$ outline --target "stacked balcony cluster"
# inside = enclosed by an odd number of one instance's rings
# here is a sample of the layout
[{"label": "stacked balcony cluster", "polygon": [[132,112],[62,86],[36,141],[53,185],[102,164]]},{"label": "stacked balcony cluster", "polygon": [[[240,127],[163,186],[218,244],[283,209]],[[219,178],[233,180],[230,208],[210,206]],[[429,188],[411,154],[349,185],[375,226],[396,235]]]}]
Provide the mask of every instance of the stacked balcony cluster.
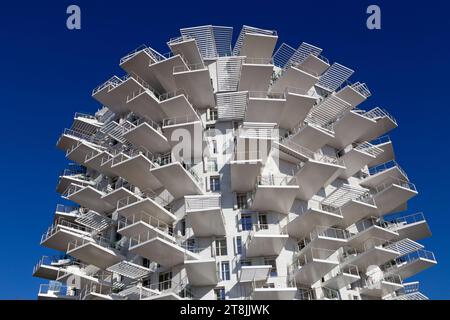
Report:
[{"label": "stacked balcony cluster", "polygon": [[416,188],[396,161],[392,142],[387,134],[398,125],[394,117],[379,106],[365,111],[358,106],[372,95],[365,82],[348,82],[354,71],[338,63],[330,63],[322,54],[322,49],[304,42],[296,48],[284,43],[277,45],[277,31],[244,26],[232,46],[232,28],[210,25],[180,29],[182,35],[167,42],[170,52],[162,55],[148,46],[140,47],[119,60],[125,76],[114,76],[93,90],[92,96],[103,106],[93,115],[76,114],[71,128],[64,131],[57,143],[71,162],[58,179],[57,190],[67,202],[57,205],[53,222],[41,239],[41,245],[62,252],[59,256],[41,258],[32,274],[51,281],[40,287],[38,299],[96,299],[119,300],[198,299],[343,299],[426,299],[415,282],[406,280],[436,263],[435,256],[416,241],[432,236],[423,213],[408,213],[407,201],[418,194]]}]

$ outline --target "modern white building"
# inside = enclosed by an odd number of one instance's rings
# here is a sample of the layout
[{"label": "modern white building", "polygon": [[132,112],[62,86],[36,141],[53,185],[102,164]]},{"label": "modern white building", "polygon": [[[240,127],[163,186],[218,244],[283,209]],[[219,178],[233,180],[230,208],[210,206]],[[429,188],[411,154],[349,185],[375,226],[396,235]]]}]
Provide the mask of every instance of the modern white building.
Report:
[{"label": "modern white building", "polygon": [[53,221],[41,239],[41,245],[62,252],[59,256],[42,258],[34,268],[33,275],[51,281],[40,287],[38,299],[106,299],[110,300],[209,299],[267,300],[276,299],[337,299],[348,300],[371,299],[427,299],[419,290],[417,282],[407,282],[410,277],[436,264],[435,256],[416,241],[432,236],[423,213],[412,214],[407,211],[407,201],[419,193],[396,161],[392,142],[387,134],[398,126],[395,118],[382,108],[359,108],[372,95],[365,83],[348,81],[355,71],[321,56],[323,50],[306,42],[294,47],[280,42],[276,31],[244,26],[232,46],[232,28],[208,25],[181,29],[181,35],[166,42],[171,52],[162,55],[148,46],[141,46],[119,60],[125,76],[114,76],[93,90],[92,96],[102,107],[93,115],[75,114],[72,126],[64,131],[57,143],[72,163],[59,177],[57,190],[70,205],[57,205]]}]

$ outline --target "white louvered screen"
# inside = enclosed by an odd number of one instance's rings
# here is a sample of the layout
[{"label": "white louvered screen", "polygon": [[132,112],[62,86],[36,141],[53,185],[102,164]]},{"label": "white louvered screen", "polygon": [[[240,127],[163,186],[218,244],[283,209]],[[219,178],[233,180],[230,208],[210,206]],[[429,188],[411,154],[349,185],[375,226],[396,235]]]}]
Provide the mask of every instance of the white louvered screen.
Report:
[{"label": "white louvered screen", "polygon": [[322,75],[317,85],[331,92],[339,88],[354,72],[353,70],[346,67],[338,63],[333,63],[331,67]]},{"label": "white louvered screen", "polygon": [[407,254],[424,248],[424,246],[414,241],[407,238],[406,238],[387,246],[387,247],[399,252],[401,257],[402,256]]},{"label": "white louvered screen", "polygon": [[216,66],[217,70],[217,81],[218,85],[217,90],[219,92],[233,91],[237,91],[239,83],[241,71],[241,67],[243,59],[243,57],[236,57],[222,57],[218,58]]},{"label": "white louvered screen", "polygon": [[316,124],[321,126],[326,127],[335,121],[348,110],[349,110],[353,107],[343,100],[334,95],[331,95],[313,108],[307,116],[306,121],[311,124]]},{"label": "white louvered screen", "polygon": [[249,26],[244,25],[235,44],[233,52],[233,55],[239,55],[243,44],[244,37],[246,33],[260,34],[265,35],[276,35],[276,32],[272,30],[267,30]]},{"label": "white louvered screen", "polygon": [[231,53],[231,44],[233,28],[229,27],[216,26],[208,25],[203,26],[193,27],[180,29],[180,32],[183,36],[195,39],[201,55],[205,59],[213,59],[219,56],[229,56]]},{"label": "white louvered screen", "polygon": [[294,64],[296,63],[300,64],[310,55],[318,56],[322,53],[322,49],[307,43],[303,42],[291,57],[289,61],[288,60],[288,65]]},{"label": "white louvered screen", "polygon": [[278,67],[283,69],[288,63],[292,56],[295,54],[296,50],[292,47],[286,44],[287,43],[282,43],[275,53],[272,58],[273,60],[274,65]]},{"label": "white louvered screen", "polygon": [[367,193],[370,190],[363,188],[351,186],[347,184],[345,184],[335,190],[322,201],[323,205],[331,206],[337,208],[341,207],[348,202],[352,200],[357,199]]},{"label": "white louvered screen", "polygon": [[216,95],[217,99],[218,117],[219,120],[240,120],[244,119],[248,98],[248,91],[241,91],[243,92],[220,93]]}]

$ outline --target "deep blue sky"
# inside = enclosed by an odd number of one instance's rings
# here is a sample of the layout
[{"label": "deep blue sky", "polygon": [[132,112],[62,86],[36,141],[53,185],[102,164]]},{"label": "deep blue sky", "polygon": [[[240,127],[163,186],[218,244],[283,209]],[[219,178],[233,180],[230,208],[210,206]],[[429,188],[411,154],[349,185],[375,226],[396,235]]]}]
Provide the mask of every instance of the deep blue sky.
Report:
[{"label": "deep blue sky", "polygon": [[[90,96],[94,87],[115,73],[122,74],[118,66],[119,58],[144,42],[163,53],[169,51],[165,43],[171,37],[177,36],[181,27],[211,24],[233,26],[236,37],[242,24],[278,30],[280,40],[294,46],[305,40],[322,48],[326,57],[357,70],[351,80],[367,82],[374,95],[360,108],[385,107],[397,118],[400,127],[391,133],[399,163],[405,168],[421,194],[410,202],[409,212],[424,211],[433,230],[433,237],[422,242],[436,254],[439,264],[417,276],[423,292],[431,298],[450,299],[450,278],[448,274],[450,260],[449,241],[448,183],[450,176],[447,161],[449,157],[449,113],[448,92],[450,68],[449,19],[450,6],[447,1],[428,1],[420,3],[409,1],[375,1],[382,8],[382,31],[369,31],[365,26],[367,1],[204,1],[187,1],[177,5],[174,1],[39,1],[3,1],[0,7],[1,72],[2,148],[0,160],[2,180],[0,186],[3,241],[0,262],[1,285],[0,299],[35,299],[40,280],[31,277],[32,268],[41,255],[54,253],[39,246],[40,236],[51,222],[55,205],[60,201],[55,189],[58,175],[67,163],[62,152],[55,148],[56,140],[64,128],[70,126],[75,111],[94,112],[99,106]],[[68,31],[65,26],[67,5],[77,3],[82,9],[82,31]]]}]

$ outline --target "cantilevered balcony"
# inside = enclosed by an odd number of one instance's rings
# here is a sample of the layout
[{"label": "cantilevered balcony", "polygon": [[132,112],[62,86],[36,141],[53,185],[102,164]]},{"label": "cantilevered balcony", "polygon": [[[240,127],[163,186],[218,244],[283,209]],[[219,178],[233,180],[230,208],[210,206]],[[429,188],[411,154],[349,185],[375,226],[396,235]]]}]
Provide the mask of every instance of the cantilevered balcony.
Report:
[{"label": "cantilevered balcony", "polygon": [[284,277],[279,275],[278,277],[271,278],[267,281],[257,281],[256,279],[252,283],[252,292],[250,296],[252,300],[290,300],[294,299],[297,293],[297,288],[295,279],[288,276]]},{"label": "cantilevered balcony", "polygon": [[94,283],[90,283],[87,285],[82,289],[81,290],[79,294],[79,300],[107,300],[105,301],[112,300],[122,300],[122,297],[119,296],[114,293],[112,287],[104,284],[102,283],[98,284]]},{"label": "cantilevered balcony", "polygon": [[238,91],[246,91],[267,92],[272,74],[274,65],[270,58],[257,58],[247,57],[242,61],[241,68],[241,74],[238,87]]},{"label": "cantilevered balcony", "polygon": [[355,225],[356,232],[352,233],[350,238],[348,240],[348,245],[357,248],[361,248],[365,242],[372,238],[383,239],[381,240],[390,241],[398,237],[398,233],[393,230],[393,225],[390,223],[379,219],[379,218],[372,217],[359,221]]},{"label": "cantilevered balcony", "polygon": [[268,93],[267,91],[259,92],[250,91],[248,94],[248,100],[247,107],[245,113],[245,121],[248,122],[271,123],[279,123],[282,115],[283,108],[286,102],[284,91]]},{"label": "cantilevered balcony", "polygon": [[76,239],[70,242],[67,247],[67,253],[85,263],[94,265],[102,269],[104,269],[117,263],[120,261],[125,259],[125,257],[121,255],[115,245],[108,239],[98,236],[94,237],[84,237],[80,239]]},{"label": "cantilevered balcony", "polygon": [[245,251],[246,257],[278,256],[285,244],[289,237],[284,230],[281,224],[258,224],[253,226],[245,244]]},{"label": "cantilevered balcony", "polygon": [[258,282],[266,282],[269,278],[272,267],[272,265],[268,264],[247,264],[243,265],[239,259],[237,263],[238,273],[238,278],[239,282],[243,283],[247,283],[255,281]]},{"label": "cantilevered balcony", "polygon": [[402,180],[409,181],[408,177],[406,173],[395,160],[385,163],[381,164],[375,167],[371,167],[363,172],[365,178],[361,181],[361,185],[369,187],[374,187],[383,182],[390,179],[398,179]]},{"label": "cantilevered balcony", "polygon": [[200,260],[200,256],[188,250],[188,248],[183,244],[184,240],[183,238],[173,235],[170,229],[161,230],[153,227],[152,230],[148,230],[147,232],[133,236],[130,240],[129,245],[129,251],[134,254],[136,254],[158,263],[165,267],[170,268],[176,265],[183,264],[185,260]]},{"label": "cantilevered balcony", "polygon": [[386,180],[372,188],[373,199],[376,203],[379,215],[384,215],[388,213],[393,213],[397,211],[401,211],[406,210],[405,206],[407,201],[418,194],[415,185],[408,181],[403,180],[389,177]]},{"label": "cantilevered balcony", "polygon": [[381,298],[395,291],[399,290],[403,288],[402,279],[399,275],[384,275],[381,279],[375,278],[366,278],[361,281],[361,286],[359,290],[360,294],[366,296],[377,298]]},{"label": "cantilevered balcony", "polygon": [[313,230],[306,237],[302,239],[298,242],[298,248],[300,256],[302,252],[312,248],[317,248],[335,251],[340,247],[345,246],[350,236],[350,234],[347,230],[329,227],[315,226]]},{"label": "cantilevered balcony", "polygon": [[197,259],[198,258],[193,259],[187,254],[185,258],[184,265],[189,283],[190,285],[195,286],[215,286],[220,280],[219,272],[218,267],[218,263],[215,252],[211,246],[206,248],[189,248],[189,251],[196,254],[201,258]]},{"label": "cantilevered balcony", "polygon": [[187,277],[180,279],[179,278],[175,279],[168,280],[151,284],[143,288],[147,289],[145,292],[141,290],[142,297],[141,295],[141,300],[189,300],[193,298],[193,296],[189,282]]},{"label": "cantilevered balcony", "polygon": [[311,200],[308,203],[307,207],[300,205],[297,199],[291,209],[291,213],[286,217],[287,221],[286,227],[289,236],[297,239],[301,239],[307,236],[311,232],[313,231],[314,226],[330,227],[342,223],[343,217],[340,211],[327,206],[322,206],[320,202]]},{"label": "cantilevered balcony", "polygon": [[298,124],[303,122],[310,111],[316,102],[317,98],[311,94],[310,94],[308,90],[300,88],[288,87],[285,90],[285,102],[279,122],[279,126],[284,129],[293,130]]},{"label": "cantilevered balcony", "polygon": [[196,39],[190,36],[186,35],[182,35],[182,36],[170,39],[167,43],[171,50],[174,55],[180,54],[188,63],[193,64],[198,64],[203,63],[203,58],[199,50],[198,45]]},{"label": "cantilevered balcony", "polygon": [[417,281],[413,282],[409,282],[407,283],[403,282],[403,288],[395,292],[395,296],[389,298],[389,300],[428,300],[428,297],[427,297],[419,291],[419,283],[420,282]]},{"label": "cantilevered balcony", "polygon": [[340,176],[341,178],[346,179],[354,175],[363,168],[370,163],[377,159],[384,151],[381,149],[367,142],[357,144],[353,144],[349,146],[340,152],[340,158],[345,164],[345,169]]},{"label": "cantilevered balcony", "polygon": [[123,136],[126,140],[130,142],[134,145],[139,147],[141,146],[153,153],[165,153],[170,151],[171,147],[168,140],[164,134],[163,134],[161,126],[157,123],[149,119],[140,118],[133,122],[127,121],[121,125],[125,128]]},{"label": "cantilevered balcony", "polygon": [[130,261],[125,260],[118,262],[118,263],[107,268],[107,271],[115,273],[127,278],[131,279],[136,280],[142,279],[149,276],[149,275],[157,270],[157,263],[151,263],[147,266],[140,265],[135,263],[134,259]]},{"label": "cantilevered balcony", "polygon": [[43,256],[34,267],[32,276],[50,280],[56,280],[57,278],[59,269],[70,263],[71,260],[67,258],[59,258],[55,257]]},{"label": "cantilevered balcony", "polygon": [[396,244],[384,239],[372,238],[368,238],[361,246],[357,248],[346,247],[340,257],[341,264],[346,265],[350,264],[358,266],[359,270],[365,272],[368,267],[373,265],[380,266],[391,260],[396,258],[401,255]]},{"label": "cantilevered balcony", "polygon": [[267,30],[249,26],[244,25],[239,35],[232,53],[237,56],[244,56],[258,58],[269,58],[271,57],[277,41],[278,37],[277,32],[273,30]]},{"label": "cantilevered balcony", "polygon": [[425,218],[423,213],[419,213],[411,214],[405,214],[396,217],[392,219],[389,218],[385,219],[393,225],[392,230],[398,233],[400,239],[408,238],[415,241],[423,239],[431,236],[431,232],[428,223]]},{"label": "cantilevered balcony", "polygon": [[152,73],[160,84],[163,89],[164,90],[160,90],[160,93],[166,92],[170,92],[174,91],[178,88],[184,88],[184,86],[177,86],[174,74],[174,68],[187,68],[186,62],[181,55],[177,54],[178,55],[172,55],[165,59],[150,64],[149,68],[151,73]]},{"label": "cantilevered balcony", "polygon": [[337,96],[348,103],[354,108],[363,102],[372,95],[366,84],[364,83],[357,82],[353,84],[347,81],[346,80],[346,85],[336,93],[336,97]]},{"label": "cantilevered balcony", "polygon": [[128,109],[134,113],[148,119],[151,119],[155,121],[160,122],[166,115],[162,108],[160,104],[160,93],[154,89],[150,87],[142,87],[134,91],[129,92],[126,99],[126,104]]},{"label": "cantilevered balcony", "polygon": [[263,163],[267,159],[267,154],[264,150],[254,151],[237,151],[237,147],[234,147],[232,159],[230,161],[231,181],[231,185],[232,191],[239,192],[246,192],[252,190],[257,182],[257,178],[260,174]]},{"label": "cantilevered balcony", "polygon": [[78,299],[77,292],[76,288],[64,285],[58,282],[53,282],[49,284],[41,284],[39,288],[38,296],[38,300],[74,300]]},{"label": "cantilevered balcony", "polygon": [[148,66],[157,62],[165,60],[167,58],[162,55],[153,49],[142,44],[141,46],[124,56],[120,61],[120,67],[130,74],[136,74],[146,82],[152,87],[161,92],[164,90],[157,78]]},{"label": "cantilevered balcony", "polygon": [[325,281],[323,282],[323,286],[333,289],[338,290],[343,288],[361,279],[361,277],[357,266],[349,264],[344,266],[339,266],[331,271],[326,277]]},{"label": "cantilevered balcony", "polygon": [[375,121],[375,125],[366,128],[365,132],[360,136],[358,140],[363,141],[370,141],[386,134],[397,127],[397,123],[396,119],[385,110],[377,107],[369,111],[355,110],[357,112],[365,118],[370,120]]},{"label": "cantilevered balcony", "polygon": [[265,176],[259,176],[252,195],[251,206],[251,210],[273,211],[286,214],[287,214],[291,208],[295,198],[297,195],[300,188],[296,182],[296,178],[289,176],[263,175]]},{"label": "cantilevered balcony", "polygon": [[83,186],[90,185],[94,184],[89,178],[86,174],[86,171],[84,167],[72,167],[65,170],[60,174],[56,190],[59,193],[63,193],[68,188],[71,183]]},{"label": "cantilevered balcony", "polygon": [[136,187],[132,185],[125,181],[121,180],[119,180],[119,181],[112,185],[113,186],[109,185],[104,189],[105,191],[105,195],[100,199],[110,204],[111,206],[116,207],[118,201],[129,196],[131,197],[134,195]]},{"label": "cantilevered balcony", "polygon": [[206,145],[206,143],[203,139],[203,133],[204,125],[199,115],[195,113],[195,115],[164,119],[162,127],[165,136],[172,147],[178,146],[178,148],[182,148],[186,158],[201,159]]},{"label": "cantilevered balcony", "polygon": [[392,262],[384,269],[387,274],[396,274],[400,275],[402,279],[405,279],[413,276],[437,264],[435,257],[433,252],[421,249],[408,253],[397,258]]},{"label": "cantilevered balcony", "polygon": [[221,236],[225,235],[225,220],[222,211],[221,195],[204,195],[202,196],[185,196],[185,211],[195,236],[200,237]]},{"label": "cantilevered balcony", "polygon": [[84,132],[87,134],[95,134],[95,132],[104,124],[100,121],[101,119],[100,118],[93,115],[86,114],[77,112],[76,114],[75,112],[74,120],[72,124],[71,129],[79,132]]},{"label": "cantilevered balcony", "polygon": [[155,165],[151,160],[153,156],[151,153],[141,148],[136,148],[121,152],[120,154],[112,158],[111,169],[128,182],[138,187],[143,190],[146,189],[150,189],[155,190],[161,187],[160,181],[154,176],[150,170]]},{"label": "cantilevered balcony", "polygon": [[57,204],[56,207],[54,215],[56,220],[60,218],[62,218],[70,222],[74,222],[75,219],[80,216],[84,209],[78,206],[69,206],[61,204]]},{"label": "cantilevered balcony", "polygon": [[281,92],[285,91],[288,87],[301,88],[307,90],[311,89],[319,80],[320,76],[300,63],[293,63],[286,68],[287,69],[282,70],[278,77],[275,81],[271,87],[270,91],[273,92],[281,91]]},{"label": "cantilevered balcony", "polygon": [[207,108],[215,105],[214,92],[208,67],[202,63],[196,64],[179,64],[174,66],[173,71],[173,75],[177,88],[183,88],[193,103],[198,108]]},{"label": "cantilevered balcony", "polygon": [[309,119],[294,129],[287,139],[312,151],[316,151],[324,146],[334,138],[334,132],[332,126],[318,123],[314,123],[313,120]]},{"label": "cantilevered balcony", "polygon": [[87,155],[93,152],[100,152],[105,149],[99,145],[85,140],[81,140],[71,146],[66,152],[66,157],[74,162],[79,164],[84,165],[85,160]]},{"label": "cantilevered balcony", "polygon": [[195,170],[193,165],[175,160],[170,152],[169,153],[154,158],[154,166],[150,171],[175,199],[181,198],[187,195],[199,195],[203,194],[203,182]]},{"label": "cantilevered balcony", "polygon": [[342,205],[339,210],[343,216],[343,221],[336,225],[342,227],[348,227],[356,222],[369,217],[378,215],[378,210],[376,206],[372,196],[369,191],[368,191],[356,197],[352,198],[347,202]]},{"label": "cantilevered balcony", "polygon": [[107,194],[104,191],[100,190],[98,185],[91,186],[91,185],[84,186],[75,184],[70,184],[66,191],[62,195],[63,198],[74,202],[84,207],[89,208],[97,212],[101,213],[110,212],[115,208],[114,204],[110,204],[101,198]]},{"label": "cantilevered balcony", "polygon": [[375,167],[384,163],[387,163],[392,161],[395,160],[395,155],[394,151],[393,144],[389,136],[386,135],[371,141],[370,143],[376,147],[384,151],[376,157],[377,158],[373,160],[367,165],[370,167]]},{"label": "cantilevered balcony", "polygon": [[297,284],[302,284],[308,286],[310,286],[321,279],[326,274],[339,265],[339,261],[335,255],[333,255],[334,251],[330,250],[314,248],[312,248],[301,251],[299,255],[294,257],[294,262],[289,268],[289,274],[295,278]]},{"label": "cantilevered balcony", "polygon": [[60,251],[66,251],[67,247],[70,242],[78,239],[82,239],[90,236],[93,231],[92,229],[68,221],[60,218],[54,222],[42,236],[40,244],[46,247]]},{"label": "cantilevered balcony", "polygon": [[114,76],[94,89],[92,93],[92,96],[103,105],[108,107],[113,112],[117,114],[122,114],[128,111],[127,100],[129,93],[138,91],[150,87],[147,83],[137,75],[133,74],[134,75],[127,75],[121,78]]},{"label": "cantilevered balcony", "polygon": [[135,193],[134,195],[126,197],[122,199],[117,202],[117,213],[121,216],[127,218],[132,216],[138,214],[144,213],[152,216],[165,223],[172,223],[176,220],[176,216],[170,212],[170,205],[171,199],[167,197],[160,196],[151,190],[144,190],[139,193]]}]

